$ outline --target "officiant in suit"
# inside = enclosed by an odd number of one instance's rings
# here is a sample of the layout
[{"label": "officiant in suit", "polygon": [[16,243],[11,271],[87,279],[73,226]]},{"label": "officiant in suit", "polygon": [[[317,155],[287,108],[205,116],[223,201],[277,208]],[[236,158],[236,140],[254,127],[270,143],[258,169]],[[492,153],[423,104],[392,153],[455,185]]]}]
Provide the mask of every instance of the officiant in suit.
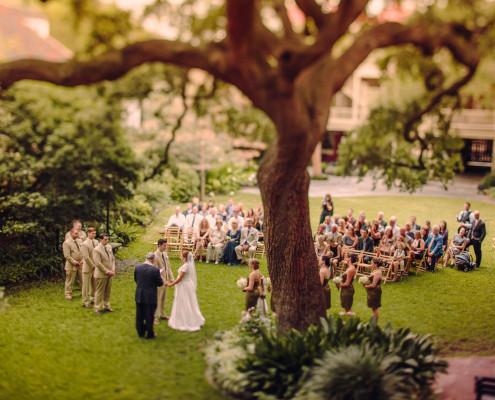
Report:
[{"label": "officiant in suit", "polygon": [[259,237],[257,229],[253,228],[253,223],[251,219],[246,219],[244,222],[244,227],[241,231],[240,241],[240,245],[235,248],[236,255],[238,260],[243,262],[243,251],[248,251],[249,257],[251,258],[255,258],[256,249],[258,244],[258,239]]},{"label": "officiant in suit", "polygon": [[136,310],[136,327],[139,337],[144,337],[146,332],[149,340],[156,336],[153,329],[154,323],[154,316],[157,306],[157,288],[164,285],[159,269],[154,266],[155,260],[155,253],[151,252],[146,254],[146,260],[144,264],[136,265],[134,273],[134,278],[137,285],[135,294]]}]

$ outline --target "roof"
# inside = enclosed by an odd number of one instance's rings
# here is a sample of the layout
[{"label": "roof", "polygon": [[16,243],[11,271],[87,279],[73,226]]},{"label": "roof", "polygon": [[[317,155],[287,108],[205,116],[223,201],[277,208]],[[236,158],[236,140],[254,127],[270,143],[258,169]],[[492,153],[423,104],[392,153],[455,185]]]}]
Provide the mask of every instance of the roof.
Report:
[{"label": "roof", "polygon": [[0,60],[5,61],[10,61],[18,59],[32,58],[43,59],[49,61],[63,61],[72,57],[72,52],[51,36],[49,32],[49,23],[47,18],[43,13],[26,8],[28,7],[17,8],[0,4]]}]

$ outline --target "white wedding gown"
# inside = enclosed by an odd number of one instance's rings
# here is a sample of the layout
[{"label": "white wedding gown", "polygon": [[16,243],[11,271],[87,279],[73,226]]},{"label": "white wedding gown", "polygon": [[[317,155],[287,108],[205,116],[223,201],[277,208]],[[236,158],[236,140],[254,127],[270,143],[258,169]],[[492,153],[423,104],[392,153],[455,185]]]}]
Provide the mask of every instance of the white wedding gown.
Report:
[{"label": "white wedding gown", "polygon": [[187,263],[179,268],[178,273],[185,272],[182,280],[176,286],[174,294],[174,300],[172,308],[171,316],[168,322],[170,328],[182,331],[198,331],[204,325],[205,320],[200,311],[196,295],[197,281],[194,262],[190,253],[187,259]]}]

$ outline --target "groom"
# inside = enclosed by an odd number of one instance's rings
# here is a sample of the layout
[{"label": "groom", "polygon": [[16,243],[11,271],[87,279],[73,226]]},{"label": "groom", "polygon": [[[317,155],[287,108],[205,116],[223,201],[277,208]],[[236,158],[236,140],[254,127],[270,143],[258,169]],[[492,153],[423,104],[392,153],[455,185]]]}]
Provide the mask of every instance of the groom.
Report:
[{"label": "groom", "polygon": [[156,335],[153,330],[155,309],[157,308],[157,287],[161,287],[164,283],[161,277],[159,269],[154,266],[155,254],[152,252],[146,254],[146,260],[144,264],[136,265],[134,273],[134,278],[137,285],[135,297],[136,307],[136,326],[139,337],[144,337],[146,332],[148,340],[154,338]]}]

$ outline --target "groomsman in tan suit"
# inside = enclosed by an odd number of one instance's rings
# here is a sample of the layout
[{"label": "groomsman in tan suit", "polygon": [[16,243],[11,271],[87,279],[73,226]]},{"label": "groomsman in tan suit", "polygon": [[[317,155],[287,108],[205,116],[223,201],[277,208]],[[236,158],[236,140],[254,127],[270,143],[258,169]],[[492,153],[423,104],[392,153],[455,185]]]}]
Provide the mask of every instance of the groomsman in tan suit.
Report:
[{"label": "groomsman in tan suit", "polygon": [[[174,280],[174,278],[168,256],[165,252],[166,246],[166,239],[159,239],[157,243],[158,244],[158,248],[155,253],[154,266],[160,269],[160,273],[163,280],[165,282]],[[164,320],[168,320],[169,318],[165,313],[166,296],[167,292],[167,286],[163,285],[157,289],[157,307],[155,312],[154,321],[155,324],[159,324],[159,318]]]},{"label": "groomsman in tan suit", "polygon": [[246,219],[244,223],[244,228],[241,230],[240,245],[235,248],[236,255],[238,260],[241,261],[241,264],[244,263],[243,256],[243,251],[248,251],[249,258],[255,258],[255,255],[259,237],[257,229],[253,228],[253,224],[251,219]]},{"label": "groomsman in tan suit", "polygon": [[95,312],[100,315],[102,314],[102,310],[113,312],[114,310],[110,308],[110,304],[109,300],[111,291],[112,282],[112,278],[115,274],[115,260],[111,247],[108,243],[108,235],[103,232],[100,236],[100,242],[93,252],[93,259],[96,267],[94,275],[96,283],[95,300]]},{"label": "groomsman in tan suit", "polygon": [[82,244],[82,250],[84,263],[82,269],[83,278],[82,281],[82,297],[83,307],[90,309],[89,300],[94,304],[96,284],[94,276],[95,266],[93,258],[93,251],[98,246],[98,242],[95,238],[96,234],[95,228],[89,228],[87,231],[87,239]]},{"label": "groomsman in tan suit", "polygon": [[[76,219],[72,221],[72,229],[76,230],[78,234],[77,238],[78,237],[81,241],[82,244],[85,241],[87,237],[84,231],[82,231],[82,225],[80,221]],[[79,267],[78,268],[77,275],[79,280],[79,284],[82,289],[82,266],[81,266]],[[67,240],[71,237],[70,234],[71,231],[68,231],[65,236],[65,240]]]},{"label": "groomsman in tan suit", "polygon": [[65,240],[63,244],[63,253],[66,260],[65,267],[66,274],[65,289],[65,296],[67,300],[72,300],[72,294],[74,281],[79,267],[83,266],[83,255],[81,249],[82,243],[78,237],[78,232],[73,229],[70,232],[69,239]]}]

